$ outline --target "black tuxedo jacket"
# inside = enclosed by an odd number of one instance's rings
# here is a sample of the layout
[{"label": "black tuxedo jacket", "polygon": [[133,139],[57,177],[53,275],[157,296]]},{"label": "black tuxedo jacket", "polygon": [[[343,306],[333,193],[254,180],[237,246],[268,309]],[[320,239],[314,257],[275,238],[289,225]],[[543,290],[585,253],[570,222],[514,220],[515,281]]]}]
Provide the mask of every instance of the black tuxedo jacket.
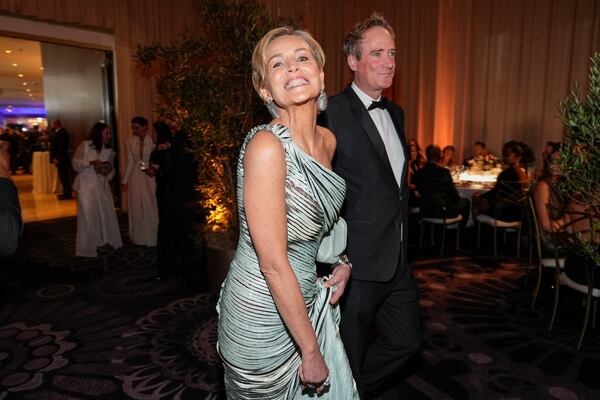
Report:
[{"label": "black tuxedo jacket", "polygon": [[55,131],[52,137],[51,144],[51,159],[58,159],[60,164],[70,164],[70,159],[68,151],[69,149],[69,133],[62,127]]},{"label": "black tuxedo jacket", "polygon": [[11,180],[4,178],[0,178],[0,258],[11,255],[16,251],[19,238],[23,229],[23,223],[21,215],[21,211],[16,187]]},{"label": "black tuxedo jacket", "polygon": [[[454,217],[458,215],[460,211],[460,196],[454,184],[449,170],[434,163],[428,162],[420,169],[415,172],[412,178],[412,183],[414,183],[417,190],[422,196],[420,207],[422,216],[427,217],[441,218],[446,217]],[[445,213],[441,204],[431,204],[424,200],[433,197],[442,197],[446,207]]]},{"label": "black tuxedo jacket", "polygon": [[333,164],[334,171],[345,179],[347,187],[345,202],[342,211],[342,217],[347,221],[348,229],[347,254],[354,267],[352,273],[353,279],[369,281],[383,282],[391,280],[398,268],[406,268],[406,245],[408,234],[408,209],[407,160],[409,159],[404,132],[404,114],[402,109],[392,102],[388,102],[387,108],[403,147],[405,161],[402,167],[402,188],[398,186],[382,139],[366,108],[349,85],[343,92],[330,98],[327,110],[320,117],[320,123],[333,131],[337,140],[337,146]]}]

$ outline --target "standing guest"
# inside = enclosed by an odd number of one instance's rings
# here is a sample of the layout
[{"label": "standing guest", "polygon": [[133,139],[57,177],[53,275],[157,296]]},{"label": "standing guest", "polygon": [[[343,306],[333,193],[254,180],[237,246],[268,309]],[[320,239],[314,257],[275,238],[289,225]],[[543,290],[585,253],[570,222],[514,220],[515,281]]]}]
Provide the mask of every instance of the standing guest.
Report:
[{"label": "standing guest", "polygon": [[413,182],[421,196],[420,212],[423,217],[440,218],[453,218],[460,214],[463,218],[462,223],[466,223],[470,213],[470,204],[469,200],[460,196],[454,184],[449,170],[439,165],[441,158],[441,153],[440,148],[436,145],[429,145],[426,149],[427,162],[425,166],[416,172],[413,177]]},{"label": "standing guest", "polygon": [[110,181],[115,174],[113,163],[115,154],[110,147],[111,134],[107,125],[99,122],[92,127],[89,140],[83,140],[78,147],[72,161],[73,167],[78,173],[73,186],[77,194],[77,220],[76,255],[86,257],[97,257],[97,248],[106,244],[110,245],[116,249],[122,247],[122,242],[112,194],[110,186]]},{"label": "standing guest", "polygon": [[339,308],[333,306],[344,291],[351,267],[345,258],[335,265],[331,278],[324,283],[317,276],[315,261],[321,240],[337,220],[344,196],[345,187],[343,179],[331,170],[331,162],[336,146],[335,138],[329,130],[316,125],[317,110],[324,110],[327,100],[324,90],[324,54],[319,44],[307,32],[287,27],[272,29],[257,44],[252,57],[253,85],[274,117],[270,124],[257,126],[248,135],[241,149],[237,171],[240,236],[236,253],[223,286],[218,306],[219,314],[218,350],[225,366],[225,383],[228,399],[307,399],[356,400],[358,396],[349,365],[338,332]]},{"label": "standing guest", "polygon": [[191,155],[186,153],[186,139],[184,134],[180,132],[173,136],[170,127],[162,122],[154,122],[153,127],[153,133],[156,146],[150,157],[150,168],[146,173],[151,177],[156,176],[156,193],[158,212],[157,254],[158,270],[157,280],[162,280],[182,271],[186,247],[188,241],[190,226],[190,218],[186,205],[192,198],[194,189],[193,180],[195,169],[190,159]]},{"label": "standing guest", "polygon": [[[345,38],[343,47],[347,62],[354,75],[353,83],[341,93],[331,98],[325,117],[325,124],[335,133],[337,144],[334,171],[344,178],[348,185],[343,215],[348,225],[347,255],[353,263],[352,278],[342,304],[341,334],[362,399],[368,398],[418,350],[421,344],[417,286],[406,261],[408,233],[408,187],[407,183],[408,149],[404,132],[404,112],[399,106],[382,96],[382,91],[392,86],[396,63],[395,35],[391,26],[380,14],[374,13],[366,20],[357,24]],[[379,334],[371,341],[373,330]]]},{"label": "standing guest", "polygon": [[63,193],[57,197],[60,200],[72,199],[71,181],[72,183],[71,170],[71,163],[68,152],[69,148],[69,134],[63,126],[60,120],[57,119],[52,121],[51,126],[53,133],[50,152],[51,162],[57,166],[58,173],[63,189]]},{"label": "standing guest", "polygon": [[127,141],[127,163],[121,186],[124,191],[128,191],[128,208],[129,238],[135,245],[156,246],[158,227],[158,214],[155,178],[145,173],[150,164],[150,156],[155,146],[149,133],[148,121],[139,115],[131,119],[131,127],[134,135]]},{"label": "standing guest", "polygon": [[8,150],[11,143],[0,137],[0,239],[0,258],[10,256],[16,252],[19,238],[23,230],[23,223],[17,189],[11,178],[10,159]]},{"label": "standing guest", "polygon": [[443,148],[441,155],[441,159],[439,165],[446,168],[450,169],[454,168],[457,164],[454,158],[455,156],[455,150],[454,146],[448,145]]}]

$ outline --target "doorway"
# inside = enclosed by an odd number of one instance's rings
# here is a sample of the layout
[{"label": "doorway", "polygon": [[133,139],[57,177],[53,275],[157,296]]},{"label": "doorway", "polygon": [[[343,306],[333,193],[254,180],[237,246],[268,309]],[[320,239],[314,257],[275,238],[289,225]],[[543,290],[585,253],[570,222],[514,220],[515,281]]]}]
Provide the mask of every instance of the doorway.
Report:
[{"label": "doorway", "polygon": [[[11,157],[13,161],[13,178],[18,188],[24,221],[28,222],[76,216],[76,200],[59,200],[58,196],[62,191],[56,168],[50,161],[49,153],[52,136],[49,126],[51,121],[59,119],[69,135],[69,152],[71,156],[81,141],[87,139],[92,125],[99,121],[107,122],[112,129],[113,143],[118,144],[114,111],[114,90],[111,51],[102,50],[0,36],[0,136],[11,141]],[[118,200],[118,185],[113,185],[115,199]]]}]

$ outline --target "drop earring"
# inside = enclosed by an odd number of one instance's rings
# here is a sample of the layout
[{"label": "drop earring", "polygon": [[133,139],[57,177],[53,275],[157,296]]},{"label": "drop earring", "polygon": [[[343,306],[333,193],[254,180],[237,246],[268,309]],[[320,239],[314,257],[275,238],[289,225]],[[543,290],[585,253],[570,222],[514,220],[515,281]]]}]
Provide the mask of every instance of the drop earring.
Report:
[{"label": "drop earring", "polygon": [[279,113],[277,107],[274,102],[272,98],[268,98],[265,102],[265,105],[269,113],[274,119],[279,117]]},{"label": "drop earring", "polygon": [[320,112],[322,112],[326,110],[328,103],[328,99],[326,94],[324,90],[322,90],[319,95],[317,99],[317,107]]}]

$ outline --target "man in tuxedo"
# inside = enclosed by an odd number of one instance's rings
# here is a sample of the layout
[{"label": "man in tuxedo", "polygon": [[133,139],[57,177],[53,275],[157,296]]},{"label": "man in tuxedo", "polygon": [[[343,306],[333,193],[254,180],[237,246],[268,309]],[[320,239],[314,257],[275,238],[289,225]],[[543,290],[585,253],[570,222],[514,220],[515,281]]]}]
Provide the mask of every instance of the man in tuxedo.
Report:
[{"label": "man in tuxedo", "polygon": [[57,166],[58,173],[63,189],[63,194],[58,196],[59,200],[72,199],[72,193],[71,186],[72,182],[71,173],[71,161],[68,153],[69,147],[69,134],[63,126],[60,120],[53,120],[51,126],[53,130],[53,134],[51,144],[51,162]]},{"label": "man in tuxedo", "polygon": [[466,224],[470,211],[470,201],[460,196],[454,184],[449,170],[439,165],[441,158],[441,151],[439,146],[435,145],[429,145],[426,149],[426,153],[427,163],[413,175],[412,182],[415,184],[417,192],[421,195],[421,200],[420,207],[422,216],[434,218],[451,218],[456,217],[459,213],[463,216],[462,225]]},{"label": "man in tuxedo", "polygon": [[[382,91],[392,85],[395,69],[396,52],[393,29],[381,15],[375,13],[366,20],[357,24],[344,40],[344,51],[348,64],[354,75],[353,83],[342,92],[331,98],[321,123],[333,131],[338,142],[334,161],[334,171],[345,179],[347,186],[346,198],[342,213],[348,227],[347,256],[353,265],[351,278],[342,300],[342,315],[340,331],[355,379],[362,399],[368,398],[418,350],[421,344],[417,286],[406,262],[408,207],[407,164],[408,157],[404,129],[404,113],[400,107],[382,97]],[[370,337],[375,330],[378,334],[373,342]]]},{"label": "man in tuxedo", "polygon": [[17,249],[18,241],[23,229],[23,224],[18,196],[17,189],[11,178],[10,159],[8,151],[10,144],[7,140],[0,138],[0,239],[0,258],[14,254]]}]

